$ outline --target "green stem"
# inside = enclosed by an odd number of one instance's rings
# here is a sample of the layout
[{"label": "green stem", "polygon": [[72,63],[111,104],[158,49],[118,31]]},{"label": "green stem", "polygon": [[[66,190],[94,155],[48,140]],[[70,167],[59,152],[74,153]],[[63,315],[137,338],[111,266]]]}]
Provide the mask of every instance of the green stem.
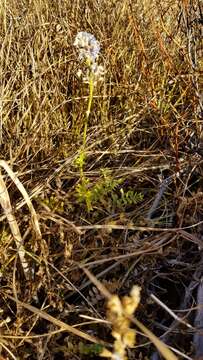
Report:
[{"label": "green stem", "polygon": [[88,105],[86,115],[84,127],[83,138],[83,147],[85,148],[86,143],[87,131],[88,121],[91,109],[93,98],[94,82],[94,74],[92,73],[90,74],[89,85],[89,92]]},{"label": "green stem", "polygon": [[[94,73],[92,72],[90,73],[89,84],[89,92],[88,103],[85,120],[84,126],[83,137],[83,143],[82,148],[81,148],[79,157],[80,157],[80,176],[81,184],[84,186],[82,187],[86,187],[86,180],[83,169],[85,160],[85,151],[87,135],[87,130],[88,122],[92,104],[93,99],[94,81]],[[91,207],[91,203],[87,196],[86,199],[86,203],[88,211],[90,211]]]}]

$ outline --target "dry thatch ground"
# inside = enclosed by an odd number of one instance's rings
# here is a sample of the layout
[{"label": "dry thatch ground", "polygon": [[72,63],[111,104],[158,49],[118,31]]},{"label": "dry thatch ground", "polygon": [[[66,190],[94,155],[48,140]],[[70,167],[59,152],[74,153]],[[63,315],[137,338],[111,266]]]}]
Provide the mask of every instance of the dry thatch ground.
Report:
[{"label": "dry thatch ground", "polygon": [[[201,329],[203,325],[202,303],[203,289],[201,282],[203,271],[202,157],[203,153],[202,126],[203,107],[201,94],[202,56],[202,11],[198,0],[167,1],[95,0],[82,1],[56,0],[2,0],[0,4],[0,107],[0,147],[1,157],[0,200],[1,204],[0,281],[0,352],[0,359],[98,359],[98,347],[90,344],[94,337],[98,343],[103,340],[111,351],[113,342],[110,323],[102,321],[106,319],[105,291],[101,292],[83,270],[87,268],[109,292],[122,296],[128,294],[134,284],[142,286],[141,302],[135,314],[138,319],[182,357],[188,359],[203,356]],[[101,42],[100,62],[106,69],[104,80],[95,87],[87,131],[84,171],[86,186],[80,187],[81,175],[76,162],[83,141],[84,121],[88,99],[88,86],[76,76],[80,65],[73,43],[77,31],[89,31]],[[138,331],[135,346],[127,351],[127,359],[158,359],[157,350],[148,338]]]}]

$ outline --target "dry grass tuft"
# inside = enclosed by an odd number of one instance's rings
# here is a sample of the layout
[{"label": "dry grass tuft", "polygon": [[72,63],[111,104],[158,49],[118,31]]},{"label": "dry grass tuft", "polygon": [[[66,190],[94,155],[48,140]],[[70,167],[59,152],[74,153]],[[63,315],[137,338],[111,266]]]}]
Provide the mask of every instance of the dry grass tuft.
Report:
[{"label": "dry grass tuft", "polygon": [[[146,327],[157,340],[167,344],[174,352],[187,359],[203,356],[201,345],[201,326],[197,322],[202,319],[201,303],[199,295],[203,269],[202,254],[203,219],[202,214],[202,173],[203,138],[202,127],[203,113],[202,90],[202,9],[200,0],[163,1],[99,0],[78,1],[38,0],[1,0],[0,8],[0,165],[5,170],[0,177],[0,201],[2,209],[0,216],[1,237],[0,248],[0,327],[0,357],[4,359],[53,360],[98,358],[104,344],[112,352],[111,324],[106,319],[105,295],[94,283],[95,277],[109,293],[113,293],[121,299],[129,294],[133,283],[142,287],[141,303],[136,311],[138,332],[136,346],[126,350],[127,359],[146,358],[157,360],[159,356],[148,333],[148,339],[143,334]],[[103,80],[95,84],[93,90],[76,75],[82,66],[73,44],[78,31],[85,31],[94,35],[101,45],[98,66],[104,66]],[[83,271],[84,266],[94,275],[89,279]],[[139,328],[140,323],[146,324],[144,328]],[[90,343],[95,338],[96,344]]]}]

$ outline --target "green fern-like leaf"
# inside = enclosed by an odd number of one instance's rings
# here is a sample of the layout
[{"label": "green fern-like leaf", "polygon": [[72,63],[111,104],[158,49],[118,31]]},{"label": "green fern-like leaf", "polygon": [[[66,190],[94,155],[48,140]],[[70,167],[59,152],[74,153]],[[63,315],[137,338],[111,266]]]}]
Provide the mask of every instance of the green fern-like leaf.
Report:
[{"label": "green fern-like leaf", "polygon": [[120,186],[124,179],[114,179],[108,169],[101,169],[102,176],[93,184],[90,183],[90,179],[82,177],[80,182],[76,188],[78,202],[87,204],[86,205],[88,213],[93,210],[96,206],[100,205],[105,206],[110,209],[122,209],[127,206],[134,205],[143,200],[143,195],[131,189],[125,191],[122,187],[118,192],[118,187]]},{"label": "green fern-like leaf", "polygon": [[134,205],[143,200],[143,194],[139,193],[136,192],[132,190],[124,191],[124,190],[122,187],[120,190],[120,197],[118,194],[114,193],[111,194],[112,202],[115,208],[122,208],[127,206]]},{"label": "green fern-like leaf", "polygon": [[90,180],[84,177],[82,177],[81,182],[76,186],[76,190],[78,201],[79,203],[84,202],[86,205],[88,212],[92,211],[95,206],[99,204],[105,204],[107,195],[112,195],[115,190],[121,183],[124,179],[113,179],[108,170],[101,169],[101,174],[102,172],[102,177],[93,185],[90,184]]}]

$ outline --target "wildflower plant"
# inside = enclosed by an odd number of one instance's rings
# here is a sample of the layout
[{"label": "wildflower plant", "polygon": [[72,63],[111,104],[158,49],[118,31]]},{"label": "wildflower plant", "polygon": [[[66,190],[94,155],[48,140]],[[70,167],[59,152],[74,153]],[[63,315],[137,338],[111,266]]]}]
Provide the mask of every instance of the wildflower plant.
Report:
[{"label": "wildflower plant", "polygon": [[79,32],[76,36],[75,40],[73,45],[75,46],[78,52],[80,62],[85,64],[87,66],[86,67],[85,71],[79,70],[78,72],[78,76],[82,78],[85,83],[90,82],[91,78],[92,78],[94,84],[96,84],[98,80],[103,80],[104,70],[103,66],[102,65],[98,65],[98,59],[100,51],[100,44],[93,35],[87,32]]},{"label": "wildflower plant", "polygon": [[[91,110],[93,99],[94,87],[98,81],[103,80],[104,70],[103,66],[98,65],[98,60],[100,49],[100,44],[98,40],[91,34],[87,32],[79,32],[76,36],[73,44],[76,48],[78,55],[79,60],[83,66],[77,73],[78,77],[82,79],[83,82],[88,84],[89,88],[89,92],[87,109],[84,121],[83,138],[83,143],[79,155],[76,160],[76,166],[78,166],[80,170],[80,179],[81,181],[77,188],[77,191],[80,195],[81,191],[84,195],[84,189],[88,188],[87,189],[87,194],[89,193],[88,186],[89,180],[85,178],[83,169],[85,162],[85,152],[87,133],[88,122]],[[91,208],[90,207],[89,201],[86,199],[87,208]]]},{"label": "wildflower plant", "polygon": [[79,61],[86,66],[84,70],[80,69],[77,74],[83,81],[83,82],[88,83],[89,87],[89,93],[88,104],[86,113],[86,117],[84,126],[83,139],[83,147],[86,143],[86,137],[88,121],[91,109],[93,97],[94,87],[97,82],[103,79],[104,71],[104,67],[98,64],[98,58],[100,50],[100,44],[98,40],[91,34],[87,32],[79,32],[76,36],[75,40],[73,44],[76,48],[78,53]]}]

